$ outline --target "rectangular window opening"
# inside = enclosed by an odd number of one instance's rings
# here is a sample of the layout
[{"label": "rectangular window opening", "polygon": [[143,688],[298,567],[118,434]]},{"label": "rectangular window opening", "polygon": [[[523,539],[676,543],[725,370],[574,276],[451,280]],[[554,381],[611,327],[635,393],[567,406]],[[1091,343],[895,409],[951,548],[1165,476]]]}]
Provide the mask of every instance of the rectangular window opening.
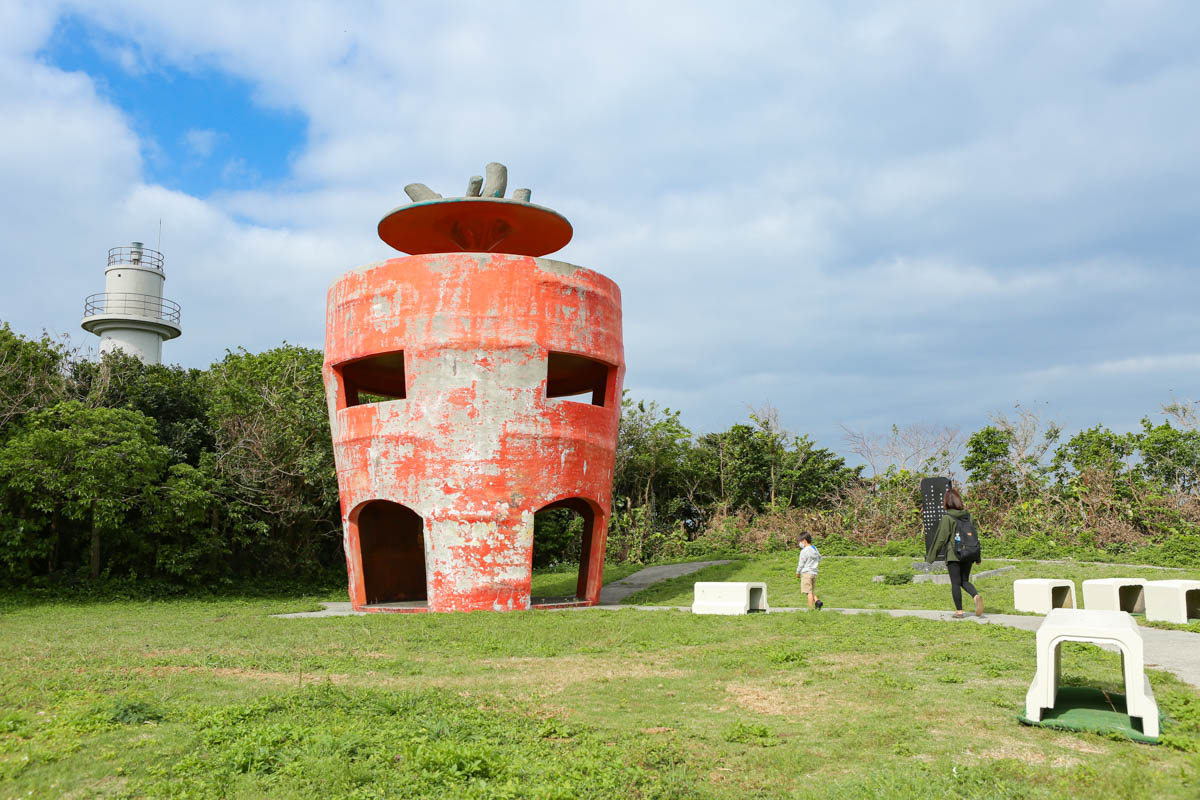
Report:
[{"label": "rectangular window opening", "polygon": [[608,388],[611,373],[615,368],[602,362],[584,356],[555,352],[549,352],[547,362],[546,397],[584,403],[602,407],[606,406]]},{"label": "rectangular window opening", "polygon": [[403,350],[364,358],[343,364],[338,369],[344,388],[347,407],[365,404],[406,399],[406,380]]}]

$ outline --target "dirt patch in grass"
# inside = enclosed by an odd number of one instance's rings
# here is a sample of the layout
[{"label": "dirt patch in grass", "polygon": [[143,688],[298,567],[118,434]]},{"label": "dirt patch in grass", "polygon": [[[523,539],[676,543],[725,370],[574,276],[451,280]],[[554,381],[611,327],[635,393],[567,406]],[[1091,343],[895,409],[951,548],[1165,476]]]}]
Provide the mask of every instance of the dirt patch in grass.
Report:
[{"label": "dirt patch in grass", "polygon": [[1105,748],[1091,742],[1067,736],[1064,736],[1064,740],[1060,742],[1061,746],[1065,747],[1078,752],[1088,754],[1098,754],[1106,752]]},{"label": "dirt patch in grass", "polygon": [[875,666],[886,663],[890,671],[894,671],[897,666],[911,666],[916,664],[916,660],[900,658],[902,654],[892,653],[845,652],[821,653],[814,658],[823,665],[839,668],[858,668]]},{"label": "dirt patch in grass", "polygon": [[[956,742],[965,740],[988,743],[986,749],[975,750],[974,754],[980,761],[1013,760],[1027,764],[1047,765],[1057,768],[1073,767],[1083,763],[1083,758],[1077,758],[1072,753],[1088,756],[1100,755],[1109,752],[1099,743],[1086,741],[1070,734],[1064,734],[1055,740],[1052,745],[1039,736],[1036,740],[1018,739],[1009,739],[986,720],[976,717],[965,717],[956,721],[954,731],[932,726],[928,730],[929,737]],[[1029,731],[1018,726],[1013,726],[1022,731]],[[1067,753],[1055,752],[1060,750],[1072,751]]]},{"label": "dirt patch in grass", "polygon": [[62,800],[75,800],[83,798],[95,799],[113,797],[124,794],[128,783],[128,778],[114,776],[107,776],[90,784],[68,793],[61,795]]},{"label": "dirt patch in grass", "polygon": [[1032,764],[1048,764],[1055,767],[1073,767],[1082,763],[1081,759],[1062,755],[1053,755],[1034,747],[1022,746],[1012,743],[1005,746],[995,747],[975,753],[978,759],[987,761],[1012,760]]},{"label": "dirt patch in grass", "polygon": [[686,678],[693,673],[666,666],[663,659],[630,663],[617,658],[570,656],[554,658],[521,657],[484,660],[477,662],[488,670],[482,674],[446,676],[429,675],[403,676],[373,672],[354,674],[308,671],[284,672],[237,668],[172,665],[126,668],[120,672],[156,677],[178,674],[197,674],[282,685],[300,686],[331,682],[338,685],[407,688],[431,687],[448,688],[476,688],[485,681],[490,689],[536,689],[538,694],[555,694],[574,684],[596,682],[603,679],[624,681],[642,678]]},{"label": "dirt patch in grass", "polygon": [[707,777],[710,783],[719,784],[729,780],[732,775],[732,769],[728,768],[718,768],[718,769],[710,772]]},{"label": "dirt patch in grass", "polygon": [[783,684],[748,683],[728,684],[725,689],[737,706],[756,713],[773,716],[785,716],[790,718],[809,717],[824,710],[834,701],[842,711],[854,708],[842,698],[834,698],[824,690],[804,690],[794,682]]},{"label": "dirt patch in grass", "polygon": [[482,660],[481,664],[500,674],[499,678],[489,671],[488,680],[515,687],[533,685],[552,693],[562,691],[567,685],[595,682],[602,679],[619,680],[650,678],[683,678],[694,673],[667,666],[668,660],[664,658],[641,658],[635,662],[619,658],[588,656],[566,656],[554,658],[522,657]]},{"label": "dirt patch in grass", "polygon": [[121,672],[157,677],[178,674],[206,674],[211,676],[249,680],[276,684],[311,685],[328,681],[337,684],[374,683],[370,681],[355,682],[351,675],[336,673],[287,673],[238,668],[222,668],[191,666],[163,666],[129,668]]}]

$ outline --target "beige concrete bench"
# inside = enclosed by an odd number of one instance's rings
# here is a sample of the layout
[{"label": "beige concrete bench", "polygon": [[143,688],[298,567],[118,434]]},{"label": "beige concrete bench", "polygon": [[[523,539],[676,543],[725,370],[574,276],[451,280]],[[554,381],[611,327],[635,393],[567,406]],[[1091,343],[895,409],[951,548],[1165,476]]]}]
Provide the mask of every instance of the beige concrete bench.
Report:
[{"label": "beige concrete bench", "polygon": [[1054,709],[1061,672],[1060,646],[1065,640],[1116,646],[1121,650],[1127,711],[1131,718],[1140,718],[1143,734],[1157,738],[1159,734],[1159,717],[1158,708],[1148,679],[1145,675],[1143,643],[1135,621],[1128,613],[1122,611],[1069,609],[1052,609],[1046,616],[1036,634],[1037,671],[1026,697],[1026,717],[1034,722],[1041,721],[1045,709]]},{"label": "beige concrete bench", "polygon": [[735,615],[768,611],[766,583],[761,582],[695,582],[694,587],[694,600],[691,613],[702,614]]},{"label": "beige concrete bench", "polygon": [[1200,580],[1174,580],[1148,581],[1145,586],[1145,614],[1147,620],[1187,624],[1190,619],[1200,619]]},{"label": "beige concrete bench", "polygon": [[1044,614],[1055,608],[1076,608],[1075,586],[1073,581],[1064,579],[1038,579],[1018,579],[1013,582],[1014,606],[1017,611]]},{"label": "beige concrete bench", "polygon": [[1107,578],[1086,580],[1082,582],[1084,607],[1089,610],[1123,611],[1129,613],[1143,613],[1145,609],[1145,599],[1144,590],[1147,580],[1138,578]]}]

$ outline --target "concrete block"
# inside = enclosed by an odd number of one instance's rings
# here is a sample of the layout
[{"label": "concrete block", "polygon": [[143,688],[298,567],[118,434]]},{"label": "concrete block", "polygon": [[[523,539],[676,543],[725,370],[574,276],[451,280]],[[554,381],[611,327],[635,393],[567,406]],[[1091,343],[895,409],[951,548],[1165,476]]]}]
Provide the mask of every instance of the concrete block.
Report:
[{"label": "concrete block", "polygon": [[1148,581],[1138,578],[1107,578],[1086,580],[1082,582],[1084,606],[1090,610],[1099,610],[1122,611],[1129,613],[1143,613],[1145,609],[1144,587]]},{"label": "concrete block", "polygon": [[1192,619],[1200,619],[1200,580],[1160,580],[1147,582],[1145,586],[1145,612],[1147,620],[1186,624]]},{"label": "concrete block", "polygon": [[1159,736],[1159,711],[1149,682],[1144,672],[1144,655],[1143,642],[1134,619],[1124,611],[1058,608],[1050,610],[1036,633],[1037,671],[1026,696],[1026,718],[1040,722],[1045,710],[1054,708],[1061,671],[1060,646],[1064,640],[1116,646],[1121,652],[1127,709],[1131,718],[1140,718],[1143,733],[1152,737]]},{"label": "concrete block", "polygon": [[1017,611],[1045,614],[1055,608],[1077,608],[1074,581],[1063,579],[1018,579],[1013,583],[1014,605]]},{"label": "concrete block", "polygon": [[695,582],[694,587],[694,601],[691,613],[702,614],[735,615],[768,611],[766,583],[761,582]]}]

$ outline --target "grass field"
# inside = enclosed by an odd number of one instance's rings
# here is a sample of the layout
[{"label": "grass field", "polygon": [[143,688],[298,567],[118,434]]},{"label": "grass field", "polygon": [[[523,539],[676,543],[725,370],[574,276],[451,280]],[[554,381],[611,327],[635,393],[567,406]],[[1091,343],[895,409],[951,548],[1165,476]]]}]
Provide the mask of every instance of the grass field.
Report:
[{"label": "grass field", "polygon": [[[873,615],[808,614],[696,617],[681,612],[589,611],[275,619],[270,614],[302,610],[322,597],[141,602],[0,603],[0,797],[357,797],[577,798],[906,797],[1029,798],[1077,796],[1190,798],[1200,797],[1200,693],[1163,673],[1151,672],[1169,745],[1153,747],[1097,736],[1023,727],[1015,721],[1034,670],[1032,634],[994,626],[960,625]],[[871,585],[869,576],[895,571],[885,560],[826,559],[821,584],[830,604],[946,607],[948,587]],[[1064,652],[1065,680],[1120,689],[1118,656],[1081,645]],[[791,571],[794,554],[727,566],[719,578]],[[769,578],[772,605],[798,604],[798,589],[787,574]],[[642,593],[641,600],[676,603],[680,590],[669,586]]]}]

